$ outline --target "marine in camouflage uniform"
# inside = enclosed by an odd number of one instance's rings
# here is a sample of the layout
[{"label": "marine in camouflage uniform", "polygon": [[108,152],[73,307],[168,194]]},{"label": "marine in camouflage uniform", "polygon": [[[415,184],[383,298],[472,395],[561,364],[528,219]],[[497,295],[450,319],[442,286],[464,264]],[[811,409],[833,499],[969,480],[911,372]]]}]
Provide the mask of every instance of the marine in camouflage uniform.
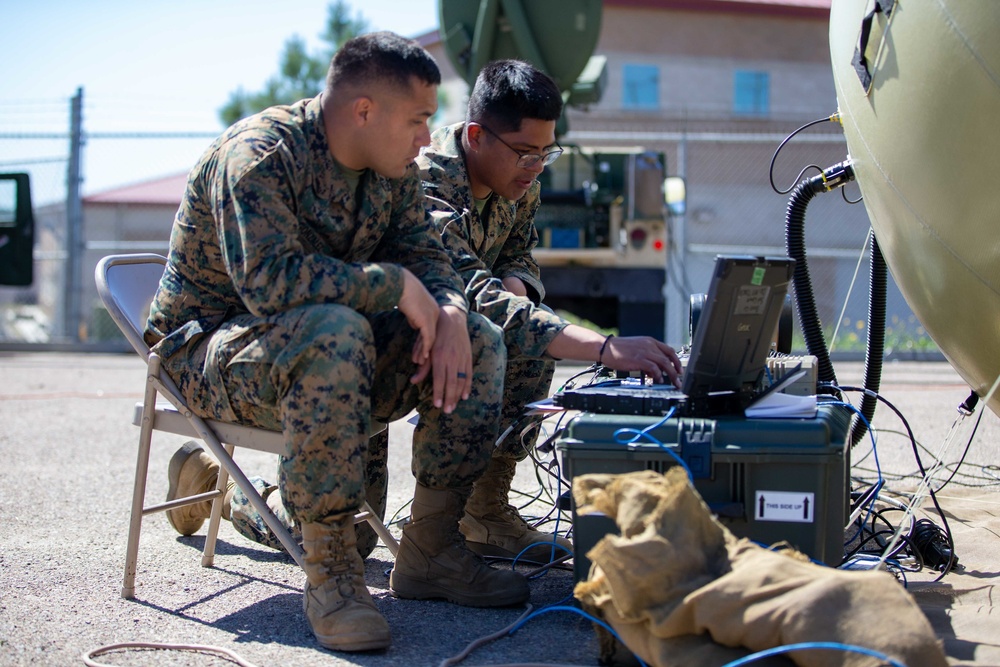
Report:
[{"label": "marine in camouflage uniform", "polygon": [[[461,142],[464,122],[438,129],[432,134],[431,145],[417,157],[428,208],[442,233],[442,239],[465,286],[465,294],[473,311],[483,315],[503,329],[508,358],[504,386],[501,432],[519,420],[526,405],[548,397],[554,369],[554,359],[546,354],[549,343],[569,324],[541,304],[545,294],[538,265],[531,253],[539,241],[533,217],[540,203],[540,184],[536,181],[518,202],[491,195],[481,212],[474,203]],[[522,461],[530,449],[516,437],[506,437],[495,453]],[[502,280],[508,277],[518,277],[528,288],[528,297],[516,296],[504,288]]]},{"label": "marine in camouflage uniform", "polygon": [[[349,40],[334,57],[322,96],[265,111],[236,123],[211,145],[192,171],[172,230],[167,264],[151,307],[145,337],[193,411],[202,416],[283,431],[287,448],[279,460],[278,491],[288,517],[300,527],[304,551],[304,612],[321,646],[338,650],[371,650],[389,646],[389,627],[368,592],[354,534],[353,516],[363,503],[371,421],[390,422],[416,409],[421,417],[413,435],[412,468],[416,481],[412,521],[405,530],[389,586],[397,597],[442,597],[463,604],[493,606],[524,602],[530,593],[524,577],[492,569],[466,548],[457,529],[468,495],[489,461],[489,436],[496,437],[506,353],[498,327],[468,309],[461,282],[424,207],[417,169],[408,155],[427,138],[426,120],[434,113],[440,74],[432,58],[418,44],[390,33],[373,33]],[[217,462],[200,452],[170,465],[170,494],[185,495],[217,472]],[[171,523],[185,535],[187,515],[172,509]],[[352,171],[333,159],[342,152],[356,167]]]},{"label": "marine in camouflage uniform", "polygon": [[572,550],[569,540],[531,528],[510,502],[510,489],[518,462],[524,459],[536,438],[533,431],[522,438],[521,416],[525,405],[548,395],[555,358],[597,362],[618,370],[640,370],[658,379],[666,377],[675,382],[681,366],[673,348],[648,336],[614,338],[562,320],[542,305],[544,290],[532,252],[539,240],[533,221],[539,205],[539,174],[564,152],[556,140],[555,127],[563,109],[562,94],[552,79],[524,61],[502,60],[487,63],[479,73],[469,98],[466,122],[437,130],[431,137],[431,146],[418,157],[427,205],[438,226],[453,263],[462,278],[471,308],[502,328],[508,354],[501,428],[516,424],[514,431],[494,452],[486,472],[475,485],[460,526],[471,548],[483,554],[512,557],[521,554],[542,561]]},{"label": "marine in camouflage uniform", "polygon": [[[430,146],[417,158],[429,211],[441,231],[444,243],[465,285],[465,294],[473,311],[483,315],[503,329],[508,358],[505,370],[501,433],[513,428],[494,450],[490,465],[474,491],[461,525],[471,548],[485,555],[526,558],[543,562],[563,555],[573,547],[567,539],[532,529],[509,501],[510,489],[517,463],[527,458],[538,434],[524,418],[525,405],[548,397],[554,370],[554,359],[545,351],[568,323],[541,304],[545,294],[538,266],[531,253],[539,240],[533,219],[539,204],[540,185],[536,180],[519,200],[511,201],[493,193],[480,208],[474,200],[461,139],[465,126],[464,122],[438,129],[432,134]],[[505,278],[517,278],[525,285],[527,296],[514,295],[502,284]]]}]

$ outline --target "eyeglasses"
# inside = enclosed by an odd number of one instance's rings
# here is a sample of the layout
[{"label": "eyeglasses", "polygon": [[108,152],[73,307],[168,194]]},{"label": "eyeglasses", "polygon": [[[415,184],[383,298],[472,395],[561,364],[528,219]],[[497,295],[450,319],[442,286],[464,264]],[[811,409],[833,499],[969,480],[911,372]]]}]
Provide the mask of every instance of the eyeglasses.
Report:
[{"label": "eyeglasses", "polygon": [[516,166],[520,168],[528,169],[534,167],[541,161],[543,166],[547,166],[553,163],[565,150],[556,142],[557,148],[551,150],[543,154],[524,153],[515,148],[502,139],[499,135],[486,126],[480,123],[476,123],[483,129],[519,156]]}]

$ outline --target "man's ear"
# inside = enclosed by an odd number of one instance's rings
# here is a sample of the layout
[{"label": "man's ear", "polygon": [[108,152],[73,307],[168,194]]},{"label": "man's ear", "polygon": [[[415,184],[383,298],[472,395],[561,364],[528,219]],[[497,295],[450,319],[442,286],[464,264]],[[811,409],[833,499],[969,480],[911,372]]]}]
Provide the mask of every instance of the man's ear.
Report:
[{"label": "man's ear", "polygon": [[369,122],[375,106],[374,101],[369,96],[359,96],[353,101],[352,108],[352,119],[358,127],[362,127]]},{"label": "man's ear", "polygon": [[471,123],[465,127],[465,132],[469,147],[474,151],[479,150],[484,133],[484,131],[480,125]]}]

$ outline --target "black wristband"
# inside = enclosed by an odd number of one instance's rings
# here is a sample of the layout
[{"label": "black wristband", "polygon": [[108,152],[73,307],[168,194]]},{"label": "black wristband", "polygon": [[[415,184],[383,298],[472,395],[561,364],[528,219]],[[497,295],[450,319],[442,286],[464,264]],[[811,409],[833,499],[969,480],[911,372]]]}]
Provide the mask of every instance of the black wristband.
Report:
[{"label": "black wristband", "polygon": [[598,364],[603,365],[602,359],[607,346],[610,339],[614,337],[614,334],[609,334],[605,339],[600,349],[599,354]]}]

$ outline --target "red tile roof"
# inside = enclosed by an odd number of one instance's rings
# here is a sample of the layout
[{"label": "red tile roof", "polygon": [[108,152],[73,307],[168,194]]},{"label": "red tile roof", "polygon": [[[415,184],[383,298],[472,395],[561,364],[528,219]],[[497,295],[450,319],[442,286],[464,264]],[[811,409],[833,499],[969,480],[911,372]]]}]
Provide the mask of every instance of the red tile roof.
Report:
[{"label": "red tile roof", "polygon": [[604,0],[605,6],[633,7],[653,9],[717,12],[730,12],[752,14],[764,14],[824,18],[829,16],[832,0]]},{"label": "red tile roof", "polygon": [[170,205],[175,206],[180,204],[187,182],[188,172],[176,174],[107,190],[84,197],[83,202],[87,204],[112,204]]}]

